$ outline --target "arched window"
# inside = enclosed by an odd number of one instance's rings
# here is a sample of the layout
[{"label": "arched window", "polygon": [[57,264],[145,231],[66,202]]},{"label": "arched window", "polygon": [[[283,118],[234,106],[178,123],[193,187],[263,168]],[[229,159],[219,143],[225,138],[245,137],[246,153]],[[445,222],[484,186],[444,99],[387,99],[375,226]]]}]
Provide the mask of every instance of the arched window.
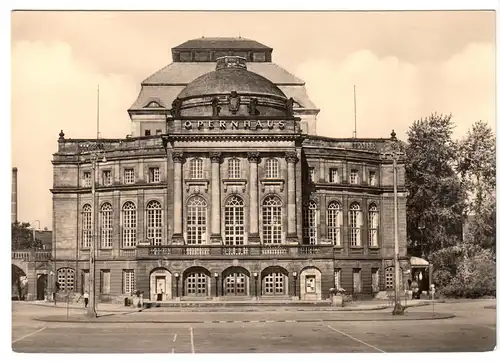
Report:
[{"label": "arched window", "polygon": [[317,244],[317,236],[318,214],[317,206],[314,201],[310,201],[308,205],[307,209],[305,213],[307,218],[306,222],[306,226],[304,234],[305,240],[307,244],[312,245]]},{"label": "arched window", "polygon": [[200,244],[204,244],[206,241],[207,215],[207,203],[202,197],[196,196],[189,199],[187,206],[187,244],[193,245]]},{"label": "arched window", "polygon": [[334,246],[341,246],[341,232],[342,216],[342,212],[341,207],[339,203],[334,201],[328,205],[327,216],[327,227],[328,239],[331,240]]},{"label": "arched window", "polygon": [[60,268],[57,272],[57,280],[59,284],[60,291],[69,292],[70,292],[74,291],[75,283],[75,270],[71,268]]},{"label": "arched window", "polygon": [[231,158],[228,162],[228,175],[230,179],[237,179],[241,178],[241,163],[239,159],[235,158]]},{"label": "arched window", "polygon": [[151,245],[161,245],[162,241],[162,231],[163,227],[162,218],[162,209],[161,205],[158,201],[152,200],[147,205],[147,238]]},{"label": "arched window", "polygon": [[112,213],[113,212],[111,204],[105,202],[101,207],[101,248],[112,248]]},{"label": "arched window", "polygon": [[203,177],[203,163],[202,159],[196,158],[192,158],[194,159],[191,159],[189,164],[190,178],[195,179],[202,179]]},{"label": "arched window", "polygon": [[279,165],[278,160],[274,158],[271,158],[266,161],[265,167],[266,173],[266,178],[278,178],[279,176]]},{"label": "arched window", "polygon": [[263,234],[263,244],[282,244],[282,204],[280,199],[276,196],[272,196],[265,199],[263,203],[262,214]]},{"label": "arched window", "polygon": [[225,245],[244,245],[244,204],[242,199],[238,196],[231,196],[227,201],[225,207]]},{"label": "arched window", "polygon": [[92,234],[92,207],[88,204],[87,204],[83,206],[82,211],[82,248],[90,248],[91,244]]},{"label": "arched window", "polygon": [[379,215],[378,210],[376,205],[372,204],[369,208],[368,214],[369,230],[369,246],[372,247],[378,247],[378,233],[379,219]]},{"label": "arched window", "polygon": [[357,247],[361,246],[361,228],[362,220],[360,207],[358,203],[352,203],[349,212],[350,241],[350,247]]},{"label": "arched window", "polygon": [[130,202],[126,202],[123,206],[122,211],[122,219],[123,235],[122,244],[124,248],[132,247],[136,247],[136,238],[137,228],[136,207],[134,203]]}]

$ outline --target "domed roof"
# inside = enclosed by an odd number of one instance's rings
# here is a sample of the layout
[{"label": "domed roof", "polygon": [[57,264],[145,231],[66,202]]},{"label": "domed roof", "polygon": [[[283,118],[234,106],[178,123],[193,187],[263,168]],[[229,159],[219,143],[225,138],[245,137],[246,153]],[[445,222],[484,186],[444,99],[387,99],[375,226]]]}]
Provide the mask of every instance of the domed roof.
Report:
[{"label": "domed roof", "polygon": [[244,58],[233,56],[218,58],[216,70],[205,74],[197,78],[190,83],[179,93],[178,98],[182,99],[210,94],[228,94],[234,91],[241,94],[255,94],[276,96],[282,98],[286,98],[285,94],[272,82],[263,76],[247,70]]}]

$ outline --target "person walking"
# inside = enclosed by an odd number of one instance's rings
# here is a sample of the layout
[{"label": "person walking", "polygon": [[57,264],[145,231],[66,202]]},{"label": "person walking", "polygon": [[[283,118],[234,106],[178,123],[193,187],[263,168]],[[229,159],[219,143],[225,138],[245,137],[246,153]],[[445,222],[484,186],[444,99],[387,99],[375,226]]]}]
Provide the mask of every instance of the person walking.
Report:
[{"label": "person walking", "polygon": [[83,296],[85,305],[85,308],[87,308],[89,300],[89,294],[86,290]]}]

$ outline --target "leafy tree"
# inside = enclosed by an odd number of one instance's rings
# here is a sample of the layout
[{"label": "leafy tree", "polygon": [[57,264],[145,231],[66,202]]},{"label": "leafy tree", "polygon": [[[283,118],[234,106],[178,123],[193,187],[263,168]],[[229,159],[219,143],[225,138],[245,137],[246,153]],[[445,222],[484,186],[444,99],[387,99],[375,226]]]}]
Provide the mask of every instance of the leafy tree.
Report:
[{"label": "leafy tree", "polygon": [[32,249],[41,248],[42,244],[40,239],[33,239],[33,231],[30,227],[30,223],[22,223],[16,222],[11,224],[11,235],[12,239],[11,246],[12,250],[27,249]]},{"label": "leafy tree", "polygon": [[414,122],[407,133],[408,137],[406,148],[406,185],[409,192],[407,205],[408,248],[411,255],[426,257],[438,250],[454,245],[461,240],[463,213],[465,206],[465,195],[455,170],[457,162],[457,145],[452,139],[453,124],[450,115],[444,115],[432,114],[431,116]]},{"label": "leafy tree", "polygon": [[467,206],[466,210],[468,228],[471,234],[472,242],[485,248],[495,249],[496,231],[496,201],[495,197],[496,185],[496,140],[490,127],[484,121],[479,121],[474,124],[468,132],[466,137],[458,143],[458,152],[459,158],[457,166],[457,170],[460,174],[462,185],[466,189],[468,196]]}]

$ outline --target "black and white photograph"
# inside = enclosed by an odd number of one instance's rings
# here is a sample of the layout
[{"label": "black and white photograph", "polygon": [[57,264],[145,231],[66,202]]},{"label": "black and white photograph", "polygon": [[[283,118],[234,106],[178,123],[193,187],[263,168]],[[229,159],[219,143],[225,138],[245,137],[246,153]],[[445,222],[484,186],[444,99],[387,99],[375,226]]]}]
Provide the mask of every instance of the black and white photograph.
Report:
[{"label": "black and white photograph", "polygon": [[11,307],[10,342],[12,355],[104,353],[208,354],[493,352],[496,348],[496,13],[495,9],[301,11],[47,10],[13,9],[10,13],[10,161],[4,159],[10,175],[11,217]]}]

